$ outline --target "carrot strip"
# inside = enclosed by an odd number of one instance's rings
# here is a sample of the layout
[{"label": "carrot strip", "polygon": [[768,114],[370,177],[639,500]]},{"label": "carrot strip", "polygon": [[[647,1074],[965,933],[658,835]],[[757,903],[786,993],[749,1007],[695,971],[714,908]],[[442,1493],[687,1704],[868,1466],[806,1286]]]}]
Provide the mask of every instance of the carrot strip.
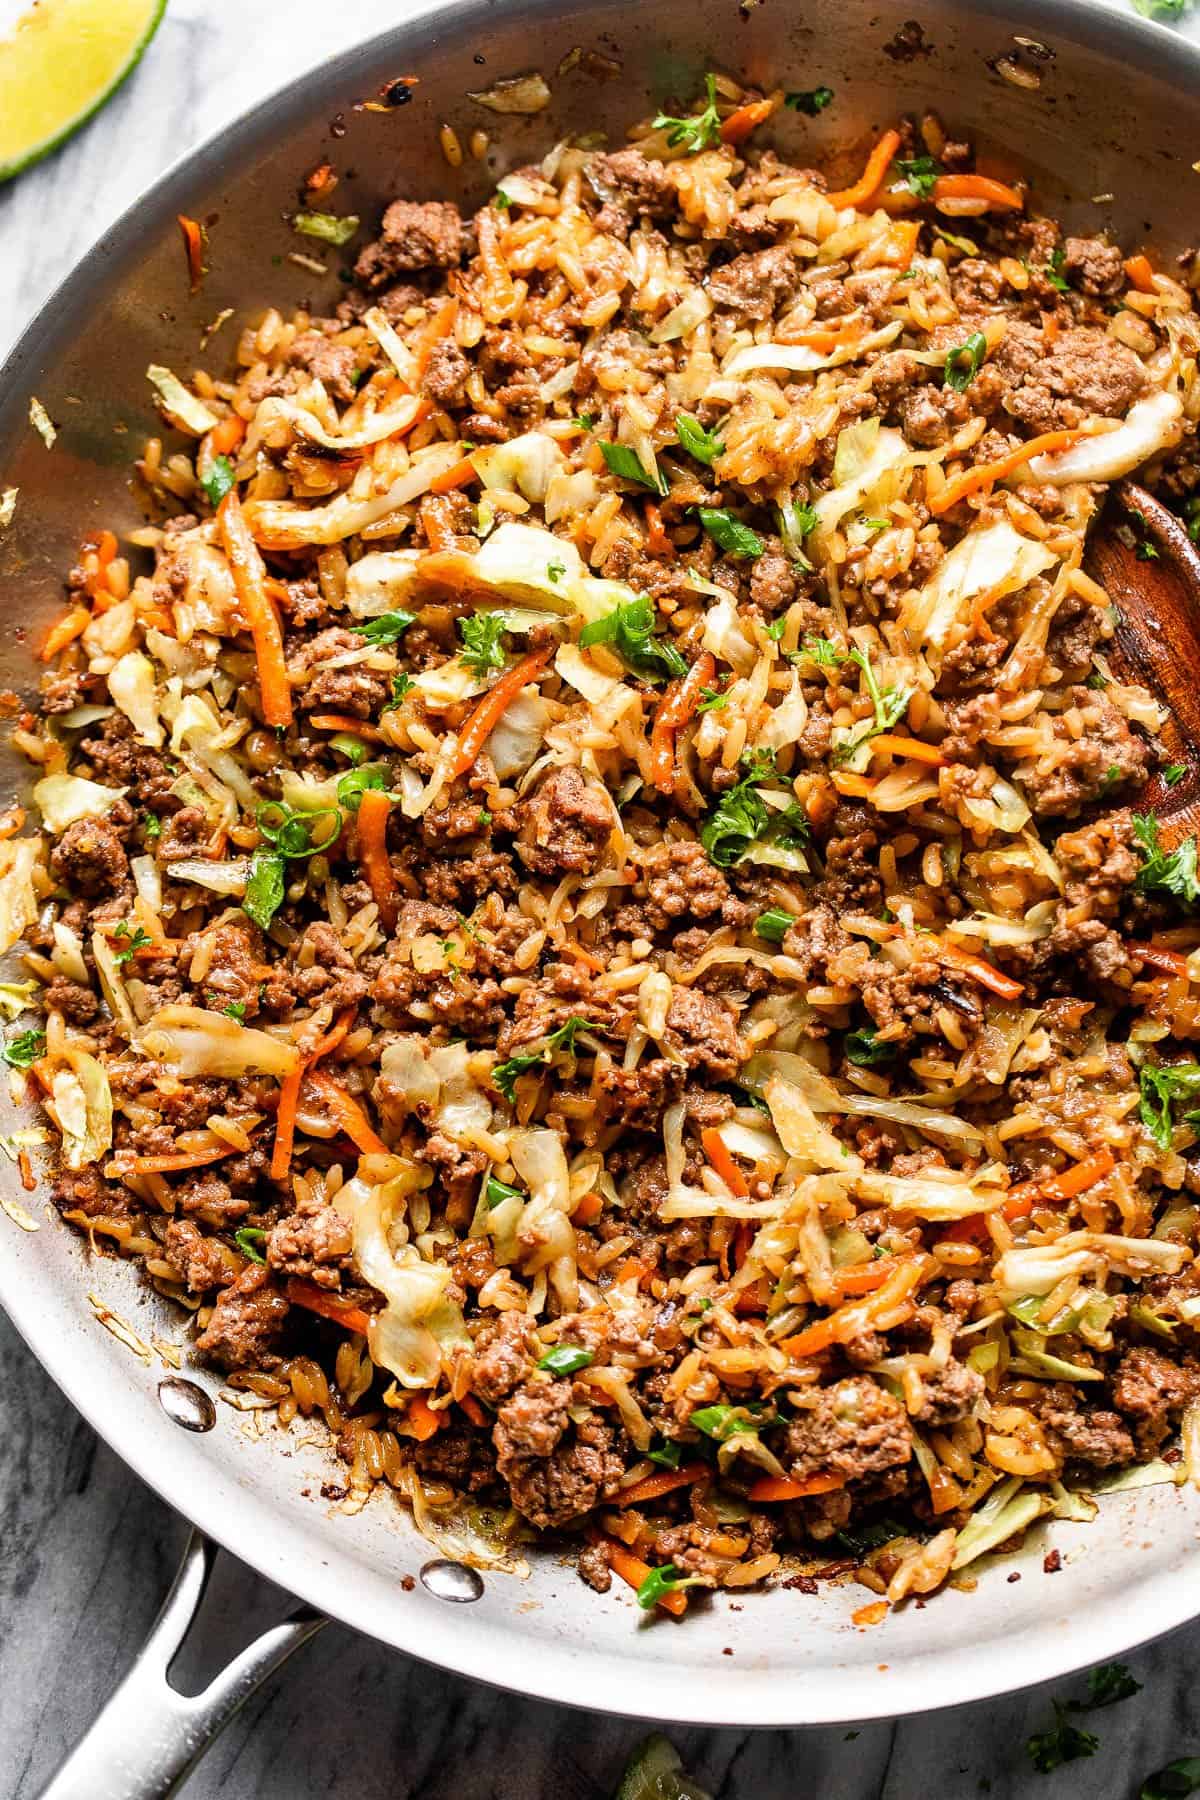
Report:
[{"label": "carrot strip", "polygon": [[753,1502],[787,1501],[838,1490],[846,1485],[846,1477],[831,1473],[816,1475],[800,1480],[772,1477],[763,1477],[755,1481],[748,1491],[748,1498]]},{"label": "carrot strip", "polygon": [[286,1285],[286,1296],[291,1302],[332,1320],[350,1330],[366,1335],[372,1316],[361,1309],[342,1301],[314,1284],[298,1278],[290,1278]]},{"label": "carrot strip", "polygon": [[1093,434],[1089,426],[1047,432],[1028,440],[1006,455],[991,462],[977,465],[948,480],[938,492],[927,499],[929,510],[936,515],[940,515],[969,495],[1005,478],[1034,456],[1065,450],[1084,437]]},{"label": "carrot strip", "polygon": [[681,1487],[691,1485],[700,1480],[709,1477],[712,1471],[707,1463],[695,1462],[674,1470],[664,1470],[646,1478],[616,1496],[616,1504],[621,1509],[655,1500]]},{"label": "carrot strip", "polygon": [[423,377],[436,344],[450,335],[454,328],[460,304],[455,296],[444,302],[432,319],[422,330],[419,335],[415,354],[416,372],[418,379]]},{"label": "carrot strip", "polygon": [[891,1257],[882,1257],[868,1264],[856,1266],[835,1272],[832,1279],[833,1298],[840,1300],[872,1292],[883,1285],[894,1272],[894,1263]]},{"label": "carrot strip", "polygon": [[48,662],[54,658],[83,632],[91,621],[92,615],[87,608],[77,607],[64,614],[51,629],[41,651],[41,660]]},{"label": "carrot strip", "polygon": [[873,197],[882,183],[891,162],[901,144],[900,134],[894,130],[888,130],[883,135],[871,153],[859,182],[846,189],[829,194],[828,199],[837,208],[862,206]]},{"label": "carrot strip", "polygon": [[36,1190],[38,1184],[32,1168],[31,1160],[27,1150],[21,1149],[18,1153],[18,1167],[23,1190],[28,1193]]},{"label": "carrot strip", "polygon": [[478,701],[461,734],[451,767],[451,774],[456,777],[466,772],[474,763],[491,733],[522,688],[538,676],[552,654],[554,646],[548,645],[530,653],[502,674],[497,682]]},{"label": "carrot strip", "polygon": [[956,946],[943,941],[941,948],[956,965],[980,984],[1001,998],[1016,999],[1024,992],[1024,984],[1006,975],[984,959],[962,951]]},{"label": "carrot strip", "polygon": [[420,1442],[428,1441],[441,1429],[446,1420],[446,1414],[433,1409],[422,1394],[416,1392],[409,1400],[404,1413],[405,1422],[410,1427],[409,1434]]},{"label": "carrot strip", "polygon": [[216,1147],[194,1152],[137,1157],[133,1161],[133,1172],[138,1175],[174,1172],[206,1167],[236,1153],[233,1145],[223,1144]]},{"label": "carrot strip", "polygon": [[874,789],[875,782],[863,775],[844,770],[834,772],[831,779],[834,787],[840,794],[850,797],[868,798]]},{"label": "carrot strip", "polygon": [[[614,1572],[632,1588],[639,1589],[652,1572],[651,1566],[635,1555],[617,1540],[607,1536],[598,1536],[598,1541],[603,1543],[608,1553],[609,1561]],[[659,1607],[677,1617],[683,1616],[687,1608],[687,1596],[685,1592],[676,1591],[664,1595],[656,1602]]]},{"label": "carrot strip", "polygon": [[209,443],[214,454],[229,454],[241,444],[246,432],[246,423],[237,413],[231,413],[219,422],[209,434]]},{"label": "carrot strip", "polygon": [[361,1106],[345,1088],[321,1072],[309,1072],[307,1079],[310,1087],[328,1108],[339,1127],[364,1154],[388,1154],[387,1146],[374,1130]]},{"label": "carrot strip", "polygon": [[291,1159],[299,1098],[305,1067],[302,1062],[284,1078],[281,1086],[276,1116],[275,1135],[269,1169],[270,1180],[280,1183],[286,1181]]},{"label": "carrot strip", "polygon": [[489,1423],[488,1416],[481,1404],[470,1394],[466,1394],[460,1399],[459,1404],[461,1408],[474,1425],[484,1429]]},{"label": "carrot strip", "polygon": [[1131,285],[1143,293],[1152,294],[1157,293],[1152,265],[1145,254],[1139,253],[1125,260],[1123,267]]},{"label": "carrot strip", "polygon": [[217,520],[240,606],[252,634],[258,670],[263,719],[274,727],[291,727],[294,715],[279,621],[266,592],[266,569],[235,492],[231,490],[218,506]]},{"label": "carrot strip", "polygon": [[686,675],[669,686],[657,708],[651,731],[650,748],[651,782],[661,793],[672,793],[675,783],[675,741],[677,731],[691,720],[698,709],[704,688],[714,678],[716,666],[714,656],[704,651],[690,667]]},{"label": "carrot strip", "polygon": [[388,855],[386,839],[388,821],[392,802],[386,790],[368,789],[363,792],[357,817],[357,835],[361,862],[384,928],[390,934],[395,928],[399,907],[399,891]]},{"label": "carrot strip", "polygon": [[1111,1149],[1105,1148],[1058,1174],[1045,1179],[1035,1179],[1019,1184],[1011,1190],[1002,1210],[1004,1218],[1011,1220],[1029,1215],[1036,1201],[1064,1201],[1075,1197],[1103,1180],[1115,1166],[1115,1157]]},{"label": "carrot strip", "polygon": [[350,715],[337,713],[323,713],[309,715],[309,724],[316,729],[341,732],[351,732],[371,742],[383,742],[383,733],[372,724]]},{"label": "carrot strip", "polygon": [[946,759],[936,747],[904,734],[883,733],[870,740],[871,753],[886,752],[937,767],[947,767]]},{"label": "carrot strip", "polygon": [[832,1317],[816,1321],[798,1334],[783,1340],[781,1346],[789,1356],[804,1357],[818,1354],[831,1347],[835,1340]]},{"label": "carrot strip", "polygon": [[562,949],[575,960],[579,962],[594,973],[603,973],[606,967],[604,961],[586,948],[573,940],[568,940],[563,944]]},{"label": "carrot strip", "polygon": [[711,1127],[701,1131],[701,1143],[710,1164],[735,1196],[748,1197],[750,1190],[746,1178],[721,1138],[717,1128]]},{"label": "carrot strip", "polygon": [[940,175],[933,184],[932,195],[935,204],[946,198],[962,198],[986,201],[989,206],[1004,209],[1024,210],[1024,197],[1019,191],[993,178],[971,173]]},{"label": "carrot strip", "polygon": [[204,273],[203,257],[205,236],[202,226],[193,218],[180,214],[176,218],[182,234],[189,275],[190,291],[194,294],[201,285]]},{"label": "carrot strip", "polygon": [[653,501],[647,501],[644,508],[647,531],[647,546],[652,555],[669,558],[675,555],[675,545],[666,533],[660,508]]},{"label": "carrot strip", "polygon": [[720,135],[723,142],[730,144],[740,144],[760,125],[770,117],[774,109],[772,101],[766,98],[746,103],[728,116],[721,124]]},{"label": "carrot strip", "polygon": [[457,549],[457,536],[437,509],[436,502],[431,504],[426,500],[420,504],[419,513],[430,551],[434,554],[451,552]]},{"label": "carrot strip", "polygon": [[1164,973],[1190,980],[1188,958],[1179,952],[1151,943],[1129,941],[1126,947],[1135,953],[1150,967]]},{"label": "carrot strip", "polygon": [[434,478],[431,482],[429,492],[436,494],[441,494],[467,486],[479,478],[478,471],[469,455]]},{"label": "carrot strip", "polygon": [[600,1195],[593,1191],[582,1198],[571,1217],[574,1223],[584,1225],[590,1224],[600,1217],[603,1209],[603,1202]]},{"label": "carrot strip", "polygon": [[932,1270],[933,1264],[920,1258],[888,1258],[887,1280],[879,1286],[875,1300],[845,1305],[825,1318],[815,1321],[798,1334],[783,1340],[780,1346],[788,1356],[803,1357],[818,1354],[835,1344],[845,1342],[872,1326],[873,1321],[904,1301]]}]

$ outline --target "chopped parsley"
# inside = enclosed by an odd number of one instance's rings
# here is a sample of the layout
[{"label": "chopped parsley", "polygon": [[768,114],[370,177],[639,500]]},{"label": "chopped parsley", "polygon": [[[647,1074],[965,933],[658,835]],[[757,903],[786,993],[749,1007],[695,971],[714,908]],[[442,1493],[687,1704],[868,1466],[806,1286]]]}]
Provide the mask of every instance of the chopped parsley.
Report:
[{"label": "chopped parsley", "polygon": [[1182,1800],[1200,1790],[1200,1758],[1183,1758],[1174,1761],[1148,1778],[1139,1791],[1139,1800]]},{"label": "chopped parsley", "polygon": [[941,165],[931,156],[926,155],[915,158],[899,160],[896,166],[910,192],[922,201],[930,197],[936,179],[942,172]]},{"label": "chopped parsley", "polygon": [[515,1103],[515,1083],[518,1078],[532,1068],[548,1064],[559,1050],[567,1055],[575,1055],[575,1039],[579,1030],[591,1028],[595,1022],[578,1016],[571,1016],[563,1025],[547,1035],[540,1046],[530,1051],[519,1052],[493,1068],[491,1077],[493,1085],[511,1104]]},{"label": "chopped parsley", "polygon": [[617,477],[634,482],[664,497],[669,492],[668,484],[660,471],[655,479],[648,473],[637,453],[628,445],[605,441],[601,441],[600,448],[605,462],[610,472]]},{"label": "chopped parsley", "polygon": [[595,428],[596,420],[594,415],[585,413],[577,416],[570,422],[583,431],[590,431]]},{"label": "chopped parsley", "polygon": [[620,603],[614,611],[586,625],[580,633],[579,644],[584,648],[601,643],[610,645],[630,670],[648,681],[655,682],[668,677],[681,677],[687,673],[687,662],[671,642],[654,635],[656,615],[653,603],[647,596],[637,596],[633,600]]},{"label": "chopped parsley", "polygon": [[808,840],[808,822],[798,804],[792,800],[782,811],[770,808],[758,790],[764,783],[776,778],[773,759],[768,760],[759,755],[746,754],[741,761],[747,772],[739,782],[722,794],[701,827],[700,838],[709,860],[719,867],[728,868],[741,860],[755,842],[770,842],[782,847],[796,848]]},{"label": "chopped parsley", "polygon": [[1060,1702],[1053,1702],[1055,1718],[1053,1726],[1044,1732],[1032,1735],[1027,1741],[1027,1751],[1037,1771],[1043,1773],[1051,1772],[1066,1762],[1094,1755],[1099,1746],[1099,1741],[1094,1734],[1081,1730],[1070,1721],[1065,1707]]},{"label": "chopped parsley", "polygon": [[871,663],[869,654],[857,646],[852,646],[848,653],[849,660],[855,662],[863,672],[865,683],[873,708],[873,719],[855,727],[849,739],[841,744],[835,753],[834,762],[845,762],[859,746],[875,736],[888,731],[903,718],[912,695],[912,689],[904,686],[881,689]]},{"label": "chopped parsley", "polygon": [[1088,1697],[1086,1701],[1069,1703],[1072,1711],[1093,1710],[1111,1705],[1132,1697],[1142,1690],[1143,1685],[1132,1676],[1126,1665],[1115,1662],[1094,1667],[1088,1674]]},{"label": "chopped parsley", "polygon": [[676,117],[659,113],[652,120],[654,129],[665,130],[668,147],[681,148],[693,154],[719,145],[721,123],[716,104],[715,76],[710,73],[705,76],[707,104],[700,113],[683,117]]},{"label": "chopped parsley", "polygon": [[705,532],[728,554],[739,560],[751,560],[760,557],[765,550],[759,535],[739,520],[727,509],[701,507],[696,510]]},{"label": "chopped parsley", "polygon": [[383,709],[385,712],[399,707],[415,685],[408,672],[402,672],[392,677],[392,694],[390,699]]},{"label": "chopped parsley", "polygon": [[1161,848],[1158,820],[1152,812],[1133,815],[1134,834],[1144,859],[1136,879],[1136,887],[1143,892],[1165,892],[1190,905],[1200,899],[1200,883],[1197,878],[1197,841],[1195,835],[1185,838],[1173,852],[1167,853]]},{"label": "chopped parsley", "polygon": [[144,816],[142,823],[144,837],[150,841],[161,837],[162,827],[162,821],[156,814],[147,812]]},{"label": "chopped parsley", "polygon": [[398,609],[354,625],[353,629],[369,643],[383,645],[396,641],[415,622],[416,614],[402,609]]},{"label": "chopped parsley", "polygon": [[1061,246],[1051,252],[1047,265],[1042,272],[1049,284],[1059,292],[1071,292],[1070,284],[1062,273],[1065,257],[1065,252]]},{"label": "chopped parsley", "polygon": [[765,627],[766,636],[773,642],[777,643],[781,641],[786,629],[786,618],[781,616],[773,621]]},{"label": "chopped parsley", "polygon": [[252,857],[242,907],[252,921],[265,931],[284,900],[286,863],[284,857],[276,851],[258,850]]},{"label": "chopped parsley", "polygon": [[697,1576],[684,1576],[677,1571],[671,1563],[651,1570],[636,1591],[637,1605],[649,1611],[664,1598],[676,1592],[698,1584],[702,1579]]},{"label": "chopped parsley", "polygon": [[677,438],[684,450],[698,461],[710,466],[723,451],[724,445],[716,433],[708,431],[693,417],[686,413],[680,413],[675,420]]},{"label": "chopped parsley", "polygon": [[138,952],[151,946],[152,940],[149,934],[140,926],[133,927],[130,922],[124,921],[117,925],[112,934],[114,938],[122,942],[122,948],[114,952],[114,960],[117,965],[128,964]]},{"label": "chopped parsley", "polygon": [[964,343],[950,350],[944,361],[944,381],[955,391],[961,393],[971,384],[978,372],[987,353],[988,343],[983,333],[978,331],[971,334]]},{"label": "chopped parsley", "polygon": [[232,1001],[222,1008],[224,1014],[239,1023],[244,1023],[246,1016],[246,1001]]},{"label": "chopped parsley", "polygon": [[674,1470],[680,1467],[683,1446],[676,1440],[664,1439],[660,1448],[647,1450],[648,1459],[662,1467]]},{"label": "chopped parsley", "polygon": [[537,1368],[545,1370],[556,1376],[566,1376],[588,1367],[594,1360],[594,1352],[576,1346],[559,1345],[549,1351],[538,1360]]},{"label": "chopped parsley", "polygon": [[9,1066],[20,1069],[27,1069],[44,1054],[46,1040],[44,1032],[33,1029],[29,1029],[7,1040],[0,1049],[0,1055]]},{"label": "chopped parsley", "polygon": [[235,485],[235,474],[233,464],[226,455],[217,455],[212,461],[208,474],[202,478],[201,485],[215,509]]},{"label": "chopped parsley", "polygon": [[558,561],[547,564],[547,578],[556,585],[566,575],[566,565]]},{"label": "chopped parsley", "polygon": [[835,92],[828,86],[822,85],[810,90],[785,93],[784,105],[811,117],[815,117],[832,103]]},{"label": "chopped parsley", "polygon": [[1187,764],[1177,763],[1168,766],[1162,770],[1162,777],[1167,786],[1174,788],[1187,772]]},{"label": "chopped parsley", "polygon": [[753,928],[756,935],[770,942],[781,945],[790,927],[796,923],[796,916],[780,908],[768,908],[755,919]]},{"label": "chopped parsley", "polygon": [[1139,1072],[1140,1101],[1139,1110],[1140,1121],[1159,1148],[1165,1150],[1170,1149],[1173,1129],[1172,1104],[1177,1099],[1191,1099],[1200,1093],[1200,1064],[1192,1062],[1169,1065],[1143,1064]]},{"label": "chopped parsley", "polygon": [[485,675],[489,670],[504,668],[505,656],[502,640],[505,628],[503,614],[486,611],[459,619],[458,626],[463,645],[459,655],[461,661],[476,674]]},{"label": "chopped parsley", "polygon": [[1105,793],[1122,780],[1124,773],[1120,767],[1114,764],[1107,769],[1101,783],[1101,793]]},{"label": "chopped parsley", "polygon": [[234,1234],[234,1242],[246,1257],[257,1264],[265,1264],[266,1258],[259,1246],[266,1243],[267,1233],[263,1228],[241,1227]]},{"label": "chopped parsley", "polygon": [[730,696],[728,691],[723,691],[712,688],[703,688],[701,692],[701,698],[697,710],[702,713],[718,710],[727,704]]},{"label": "chopped parsley", "polygon": [[891,1041],[878,1042],[878,1032],[870,1028],[863,1028],[845,1033],[844,1045],[847,1060],[856,1066],[871,1067],[886,1063],[894,1059],[898,1045]]},{"label": "chopped parsley", "polygon": [[798,654],[806,656],[822,667],[833,667],[839,665],[844,659],[844,655],[830,639],[823,637],[810,637],[803,640]]}]

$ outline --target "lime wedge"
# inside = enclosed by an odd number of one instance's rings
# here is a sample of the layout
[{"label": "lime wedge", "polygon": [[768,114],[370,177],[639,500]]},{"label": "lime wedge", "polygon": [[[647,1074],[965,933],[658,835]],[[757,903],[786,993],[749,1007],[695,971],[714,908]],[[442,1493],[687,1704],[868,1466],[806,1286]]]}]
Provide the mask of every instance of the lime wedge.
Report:
[{"label": "lime wedge", "polygon": [[135,66],[160,21],[167,0],[40,0],[19,19],[14,31],[0,40],[0,183],[48,153],[89,118],[105,102]]}]

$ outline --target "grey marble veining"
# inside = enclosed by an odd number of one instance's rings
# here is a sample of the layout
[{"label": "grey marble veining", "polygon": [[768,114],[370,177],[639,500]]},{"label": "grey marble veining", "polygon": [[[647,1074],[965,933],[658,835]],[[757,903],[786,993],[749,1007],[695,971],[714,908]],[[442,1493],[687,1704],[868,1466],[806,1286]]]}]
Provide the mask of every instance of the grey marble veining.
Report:
[{"label": "grey marble veining", "polygon": [[[89,1432],[0,1318],[0,1406],[5,1454],[0,1470],[0,1800],[32,1800],[95,1713],[141,1643],[172,1577],[186,1527]],[[187,1800],[416,1800],[605,1800],[643,1726],[519,1699],[433,1671],[339,1627],[329,1627],[258,1693],[186,1787]],[[61,154],[0,192],[0,357],[79,256],[168,164],[275,85],[394,20],[404,0],[260,0],[251,8],[221,0],[173,0],[152,52],[114,103]],[[1084,1721],[1102,1740],[1099,1754],[1044,1777],[1031,1771],[1024,1740],[1050,1722],[1051,1694],[1041,1690],[892,1726],[763,1733],[687,1730],[672,1733],[694,1774],[724,1800],[902,1800],[1037,1797],[1041,1800],[1127,1800],[1147,1773],[1179,1754],[1200,1754],[1200,1703],[1192,1673],[1200,1654],[1200,1625],[1128,1658],[1144,1693]],[[195,1689],[241,1644],[286,1608],[286,1599],[240,1565],[226,1558],[177,1673],[182,1687]],[[1058,1684],[1059,1697],[1083,1691],[1078,1682]]]}]

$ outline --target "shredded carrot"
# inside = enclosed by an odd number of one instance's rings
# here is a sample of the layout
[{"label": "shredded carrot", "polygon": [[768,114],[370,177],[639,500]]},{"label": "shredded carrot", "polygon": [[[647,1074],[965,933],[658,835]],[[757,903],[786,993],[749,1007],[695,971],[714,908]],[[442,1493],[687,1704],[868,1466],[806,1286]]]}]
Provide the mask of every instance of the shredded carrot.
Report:
[{"label": "shredded carrot", "polygon": [[652,501],[646,501],[644,509],[647,531],[647,546],[652,555],[671,559],[675,553],[675,545],[666,532],[660,508]]},{"label": "shredded carrot", "polygon": [[457,536],[443,515],[436,502],[427,498],[420,503],[419,513],[430,551],[435,554],[457,550]]},{"label": "shredded carrot", "polygon": [[1164,973],[1190,980],[1188,958],[1181,953],[1162,946],[1138,941],[1131,941],[1126,944],[1128,949],[1136,954],[1150,967]]},{"label": "shredded carrot", "polygon": [[418,337],[415,357],[417,378],[421,378],[424,374],[436,344],[452,334],[457,319],[459,304],[457,297],[451,297],[442,304],[431,320],[421,331]]},{"label": "shredded carrot", "polygon": [[426,1442],[435,1435],[446,1422],[445,1412],[436,1411],[420,1393],[413,1393],[403,1414],[410,1435],[420,1442]]},{"label": "shredded carrot", "polygon": [[900,134],[894,130],[887,130],[872,151],[860,180],[849,188],[832,193],[827,198],[837,208],[862,206],[876,194],[901,143]]},{"label": "shredded carrot", "polygon": [[714,678],[716,666],[714,656],[704,651],[691,666],[685,676],[670,684],[656,710],[650,737],[650,777],[652,784],[661,792],[669,794],[673,791],[676,777],[675,756],[676,732],[694,716],[699,706],[704,687]]},{"label": "shredded carrot", "polygon": [[294,716],[280,624],[266,591],[266,569],[234,490],[229,491],[219,505],[217,519],[225,551],[232,572],[239,605],[252,634],[258,671],[263,719],[272,727],[291,727]]},{"label": "shredded carrot", "polygon": [[351,732],[371,742],[383,742],[383,734],[376,726],[351,715],[336,713],[310,714],[308,722],[315,729],[342,732]]},{"label": "shredded carrot", "polygon": [[213,1164],[235,1153],[233,1145],[224,1144],[199,1151],[136,1157],[133,1162],[133,1172],[137,1175],[164,1173],[201,1168]]},{"label": "shredded carrot", "polygon": [[1016,189],[990,177],[972,173],[941,175],[934,181],[932,195],[935,205],[944,198],[984,200],[990,208],[1024,210],[1024,196]]},{"label": "shredded carrot", "polygon": [[462,775],[473,765],[491,733],[511,703],[525,686],[537,677],[551,656],[554,646],[547,645],[530,653],[502,674],[498,680],[479,700],[460,734],[451,770],[453,776]]},{"label": "shredded carrot", "polygon": [[195,293],[201,285],[205,271],[203,258],[205,245],[205,232],[199,222],[189,216],[180,214],[176,218],[183,238],[191,292]]},{"label": "shredded carrot", "polygon": [[1153,294],[1157,293],[1152,265],[1145,254],[1138,253],[1125,260],[1123,267],[1130,283],[1138,290],[1144,293]]},{"label": "shredded carrot", "polygon": [[429,492],[436,494],[440,494],[463,488],[479,478],[478,471],[469,455],[431,480]]},{"label": "shredded carrot", "polygon": [[312,1070],[307,1077],[308,1085],[330,1112],[339,1127],[364,1154],[388,1154],[387,1146],[372,1127],[363,1109],[344,1087],[322,1072]]},{"label": "shredded carrot", "polygon": [[589,1225],[599,1218],[603,1209],[603,1202],[601,1196],[594,1191],[582,1197],[572,1216],[574,1223],[581,1225]]},{"label": "shredded carrot", "polygon": [[859,1265],[834,1272],[832,1279],[833,1297],[839,1300],[872,1292],[884,1284],[894,1271],[894,1258],[882,1257],[864,1265]]},{"label": "shredded carrot", "polygon": [[738,108],[723,121],[720,128],[720,136],[723,142],[730,144],[740,144],[760,125],[770,117],[774,109],[772,101],[764,98],[757,101],[749,102]]},{"label": "shredded carrot", "polygon": [[831,1347],[835,1340],[832,1317],[816,1321],[801,1332],[781,1341],[781,1346],[789,1356],[804,1357],[818,1354]]},{"label": "shredded carrot", "polygon": [[[605,1545],[612,1570],[633,1589],[639,1589],[652,1572],[651,1566],[635,1555],[616,1539],[608,1536],[598,1536],[598,1541]],[[686,1611],[688,1601],[686,1592],[675,1591],[663,1595],[657,1602],[659,1607],[677,1617],[683,1616]]]},{"label": "shredded carrot", "polygon": [[304,1073],[303,1061],[286,1076],[281,1084],[276,1116],[275,1135],[269,1169],[270,1179],[280,1183],[286,1181],[291,1159],[300,1091]]},{"label": "shredded carrot", "polygon": [[341,1300],[312,1283],[298,1278],[290,1278],[286,1285],[286,1296],[292,1302],[342,1325],[350,1330],[366,1336],[371,1319],[370,1314]]},{"label": "shredded carrot", "polygon": [[929,510],[936,515],[944,513],[964,498],[1007,477],[1023,464],[1038,455],[1055,453],[1069,448],[1082,438],[1093,434],[1089,426],[1047,432],[1028,440],[1006,455],[991,462],[977,465],[948,480],[940,490],[926,499]]},{"label": "shredded carrot", "polygon": [[388,792],[377,789],[368,789],[363,792],[357,817],[357,835],[360,857],[365,875],[385,930],[390,934],[395,928],[399,907],[399,892],[387,849],[387,829],[392,803]]},{"label": "shredded carrot", "polygon": [[782,1341],[780,1346],[788,1356],[807,1357],[821,1353],[836,1343],[843,1343],[871,1328],[873,1321],[887,1313],[893,1323],[896,1317],[895,1310],[933,1269],[927,1259],[903,1257],[888,1258],[887,1280],[877,1289],[874,1298],[843,1306],[823,1319],[816,1320],[799,1333]]},{"label": "shredded carrot", "polygon": [[706,1462],[695,1462],[673,1470],[665,1470],[645,1478],[616,1496],[616,1504],[621,1509],[655,1500],[670,1492],[711,1476],[712,1470]]},{"label": "shredded carrot", "polygon": [[870,740],[870,753],[885,752],[938,767],[947,766],[946,759],[935,746],[904,734],[882,733]]},{"label": "shredded carrot", "polygon": [[1115,1157],[1111,1149],[1105,1148],[1054,1176],[1029,1180],[1012,1188],[1002,1209],[1004,1217],[1011,1220],[1029,1215],[1037,1200],[1052,1202],[1073,1198],[1103,1180],[1115,1166]]},{"label": "shredded carrot", "polygon": [[92,614],[87,608],[77,607],[64,614],[51,629],[41,650],[41,660],[48,662],[54,658],[83,632],[91,621]]},{"label": "shredded carrot", "polygon": [[753,1502],[783,1502],[838,1490],[846,1485],[846,1477],[830,1473],[816,1475],[800,1480],[772,1477],[763,1477],[756,1480],[748,1490],[748,1498]]},{"label": "shredded carrot", "polygon": [[865,776],[851,771],[840,770],[834,772],[831,778],[833,785],[838,792],[845,796],[851,797],[868,798],[876,785],[874,781]]},{"label": "shredded carrot", "polygon": [[607,965],[602,959],[574,940],[567,939],[561,948],[575,960],[579,962],[594,973],[603,973]]},{"label": "shredded carrot", "polygon": [[746,1178],[721,1138],[718,1128],[710,1127],[701,1131],[701,1143],[710,1164],[734,1196],[747,1197],[750,1191]]},{"label": "shredded carrot", "polygon": [[484,1429],[489,1423],[489,1418],[482,1405],[470,1394],[466,1394],[460,1399],[459,1404],[473,1424]]},{"label": "shredded carrot", "polygon": [[28,1192],[36,1191],[37,1181],[32,1169],[31,1160],[28,1151],[22,1148],[18,1153],[18,1167],[23,1190]]},{"label": "shredded carrot", "polygon": [[246,432],[246,423],[237,413],[230,413],[215,426],[209,434],[209,443],[214,454],[229,454],[241,444]]},{"label": "shredded carrot", "polygon": [[956,965],[980,984],[1001,998],[1016,999],[1024,992],[1023,984],[1010,977],[982,958],[960,950],[957,946],[943,941],[941,948]]}]

